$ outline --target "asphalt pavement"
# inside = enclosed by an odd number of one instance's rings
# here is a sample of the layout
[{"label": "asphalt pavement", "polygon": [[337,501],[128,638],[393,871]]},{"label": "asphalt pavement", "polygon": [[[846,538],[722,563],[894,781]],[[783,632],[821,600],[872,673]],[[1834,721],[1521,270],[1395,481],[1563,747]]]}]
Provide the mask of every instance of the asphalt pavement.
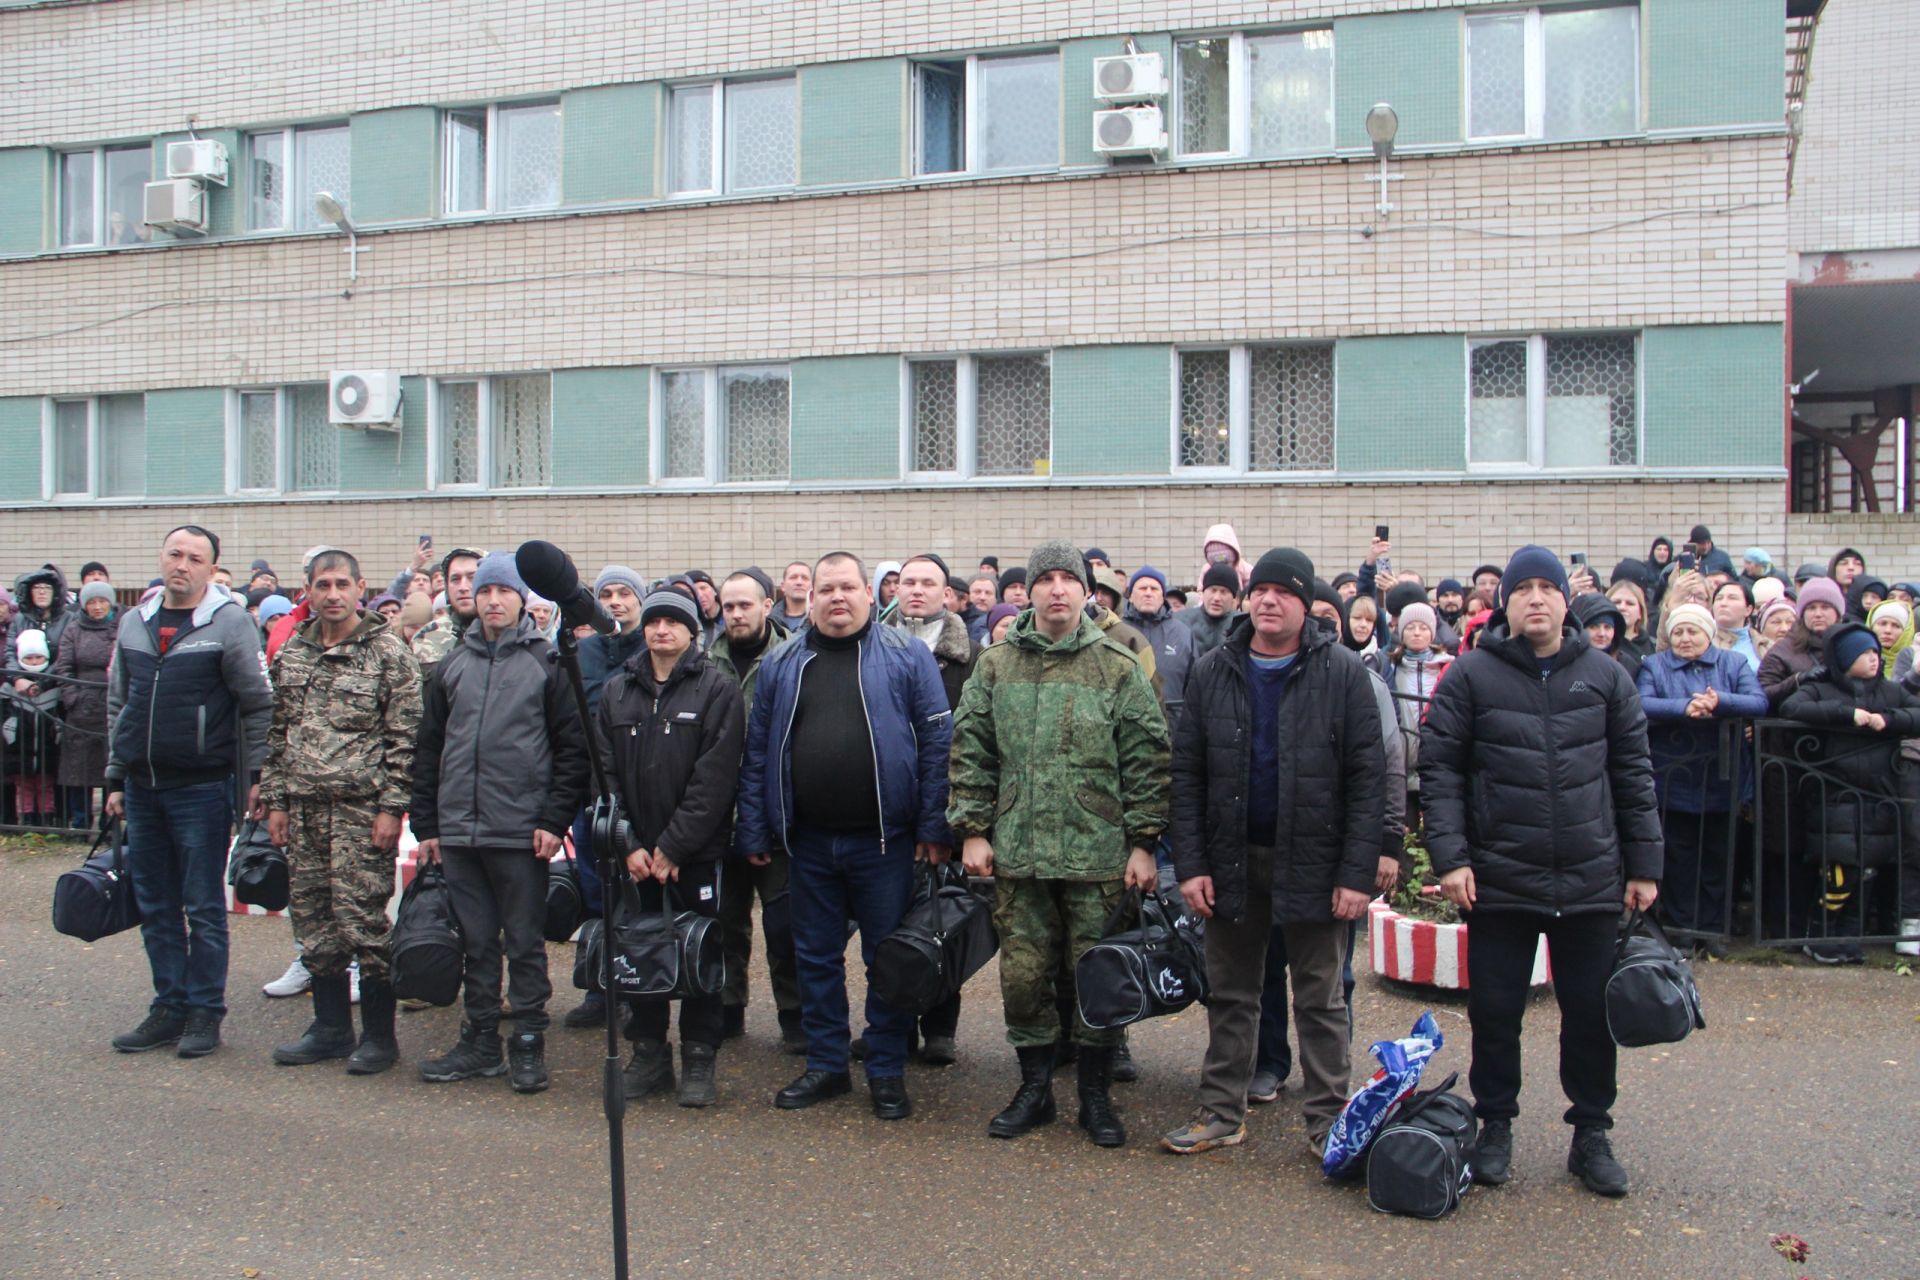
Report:
[{"label": "asphalt pavement", "polygon": [[[1296,1078],[1277,1104],[1255,1109],[1244,1146],[1185,1159],[1158,1152],[1154,1140],[1188,1113],[1206,1033],[1200,1009],[1135,1029],[1142,1082],[1115,1089],[1132,1140],[1121,1151],[1095,1150],[1072,1123],[1072,1079],[1056,1081],[1062,1122],[1012,1143],[988,1139],[984,1127],[1017,1083],[992,968],[969,984],[957,1066],[909,1068],[913,1118],[889,1125],[871,1117],[864,1092],[800,1113],[775,1112],[770,1097],[800,1065],[780,1052],[763,972],[756,971],[747,1036],[722,1048],[718,1107],[700,1113],[658,1099],[630,1108],[626,1119],[632,1275],[961,1276],[1561,1277],[1779,1277],[1787,1272],[1766,1241],[1787,1230],[1813,1243],[1809,1275],[1854,1278],[1919,1276],[1920,978],[1878,970],[1716,962],[1699,969],[1710,1028],[1676,1047],[1622,1052],[1615,1147],[1635,1181],[1626,1200],[1593,1197],[1566,1175],[1552,1000],[1537,1000],[1530,1015],[1513,1182],[1472,1192],[1449,1219],[1425,1223],[1371,1212],[1362,1189],[1323,1182],[1305,1144]],[[305,1028],[310,1002],[259,995],[290,957],[290,926],[278,918],[235,918],[226,1043],[208,1060],[113,1053],[108,1040],[140,1019],[151,989],[137,930],[89,946],[53,933],[47,915],[54,878],[73,856],[64,847],[0,850],[0,1277],[409,1279],[611,1275],[600,1033],[560,1030],[557,1016],[575,1004],[569,947],[552,947],[556,1024],[549,1038],[550,1092],[519,1098],[502,1079],[427,1086],[413,1069],[456,1037],[454,1009],[401,1015],[402,1066],[379,1077],[350,1078],[336,1064],[277,1068],[267,1053]],[[1362,974],[1356,996],[1357,1044],[1400,1035],[1430,1006],[1449,1039],[1433,1069],[1466,1070],[1465,1006]]]}]

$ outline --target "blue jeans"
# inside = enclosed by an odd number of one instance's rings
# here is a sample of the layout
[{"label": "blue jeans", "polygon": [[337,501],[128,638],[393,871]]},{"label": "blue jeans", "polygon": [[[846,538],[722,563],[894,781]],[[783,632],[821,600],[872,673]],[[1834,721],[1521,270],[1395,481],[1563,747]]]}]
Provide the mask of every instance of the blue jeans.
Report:
[{"label": "blue jeans", "polygon": [[[1271,929],[1266,955],[1266,966],[1260,1009],[1256,1070],[1272,1072],[1283,1081],[1291,1072],[1292,1054],[1287,1038],[1288,1015],[1287,954],[1282,928],[1275,924]],[[1349,1039],[1353,1028],[1352,995],[1355,985],[1352,962],[1358,923],[1354,921],[1349,928],[1342,974],[1342,981],[1347,1009]]]},{"label": "blue jeans", "polygon": [[230,780],[155,791],[130,780],[125,787],[128,863],[142,917],[141,929],[155,988],[154,1006],[182,1014],[192,1011],[224,1016],[229,947],[225,877],[232,826],[233,790]]},{"label": "blue jeans", "polygon": [[[850,1034],[845,965],[848,919],[857,922],[863,961],[870,968],[878,943],[897,928],[911,901],[914,867],[912,843],[904,840],[883,854],[877,834],[830,833],[795,827],[788,834],[792,928],[809,1069],[839,1072],[849,1069]],[[866,1072],[869,1079],[903,1076],[912,1017],[880,1001],[869,989],[865,1007]]]}]

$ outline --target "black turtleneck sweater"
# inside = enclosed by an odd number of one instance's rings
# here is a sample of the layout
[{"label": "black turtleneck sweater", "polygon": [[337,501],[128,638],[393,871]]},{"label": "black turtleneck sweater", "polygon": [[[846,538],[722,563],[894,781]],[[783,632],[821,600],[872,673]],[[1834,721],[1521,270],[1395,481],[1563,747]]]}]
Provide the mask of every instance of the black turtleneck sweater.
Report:
[{"label": "black turtleneck sweater", "polygon": [[735,670],[744,673],[768,646],[773,636],[773,628],[769,622],[753,639],[737,642],[728,637],[729,654]]},{"label": "black turtleneck sweater", "polygon": [[873,743],[860,688],[859,646],[873,623],[850,636],[836,639],[809,628],[805,641],[812,654],[803,668],[791,736],[791,758],[796,822],[804,826],[832,832],[878,832],[881,826]]}]

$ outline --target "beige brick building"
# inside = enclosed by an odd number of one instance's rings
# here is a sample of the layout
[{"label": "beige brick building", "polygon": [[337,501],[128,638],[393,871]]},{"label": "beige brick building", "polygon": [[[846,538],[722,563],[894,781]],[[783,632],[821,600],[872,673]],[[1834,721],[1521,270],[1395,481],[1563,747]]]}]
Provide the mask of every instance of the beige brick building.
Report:
[{"label": "beige brick building", "polygon": [[[1920,568],[1909,517],[1788,513],[1785,384],[1790,238],[1780,0],[1646,0],[1600,8],[1362,0],[1333,3],[705,4],[324,0],[266,9],[239,0],[0,5],[0,82],[22,86],[0,124],[0,522],[19,568],[100,558],[136,579],[164,529],[191,520],[218,530],[238,563],[335,541],[395,568],[425,531],[443,546],[551,537],[589,564],[620,558],[650,571],[784,560],[839,545],[877,557],[933,546],[964,564],[1062,533],[1190,579],[1205,526],[1231,520],[1251,548],[1293,541],[1335,570],[1356,560],[1375,522],[1393,525],[1401,563],[1442,576],[1538,538],[1604,565],[1704,521],[1729,548],[1759,543],[1794,562],[1848,540],[1883,567]],[[1159,109],[1166,145],[1113,157],[1094,147],[1096,60],[1133,50],[1157,58],[1167,84],[1124,101]],[[195,180],[204,226],[142,226],[188,126],[227,153],[227,181]],[[332,426],[330,374],[391,375],[402,393],[390,427]],[[1385,213],[1364,119],[1375,102],[1398,116]],[[343,207],[360,253],[312,207],[323,189]]]}]

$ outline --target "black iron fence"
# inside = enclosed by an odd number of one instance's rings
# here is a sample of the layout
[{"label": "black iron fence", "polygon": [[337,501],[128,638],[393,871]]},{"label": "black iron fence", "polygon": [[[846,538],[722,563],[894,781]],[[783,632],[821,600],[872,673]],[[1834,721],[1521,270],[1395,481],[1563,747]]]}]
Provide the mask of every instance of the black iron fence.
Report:
[{"label": "black iron fence", "polygon": [[106,728],[103,719],[91,719],[76,704],[73,691],[86,690],[96,707],[104,702],[105,684],[19,668],[0,669],[0,768],[5,780],[0,792],[0,830],[19,833],[41,833],[86,830],[98,823],[103,797]]}]

